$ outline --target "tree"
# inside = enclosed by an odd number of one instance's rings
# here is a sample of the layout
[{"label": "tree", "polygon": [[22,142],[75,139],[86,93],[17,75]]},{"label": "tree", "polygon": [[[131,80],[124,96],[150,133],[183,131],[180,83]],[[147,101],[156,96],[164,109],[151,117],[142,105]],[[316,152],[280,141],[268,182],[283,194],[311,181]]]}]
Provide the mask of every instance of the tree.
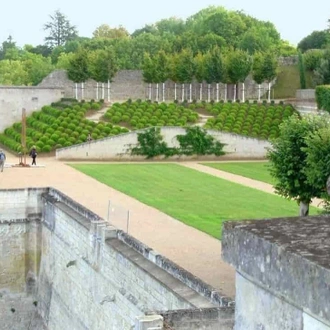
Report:
[{"label": "tree", "polygon": [[29,77],[28,73],[25,69],[23,64],[22,61],[17,61],[3,60],[1,61],[0,62],[0,85],[13,85],[18,86],[25,85],[29,85]]},{"label": "tree", "polygon": [[48,31],[49,35],[45,39],[46,42],[51,48],[64,45],[67,41],[71,40],[77,37],[78,33],[75,26],[71,25],[70,21],[66,18],[67,17],[58,10],[52,15],[50,15],[50,21],[44,25],[44,31]]},{"label": "tree", "polygon": [[181,53],[180,51],[178,58],[177,57],[176,70],[177,74],[178,82],[182,84],[182,102],[184,101],[185,97],[185,91],[184,87],[185,83],[190,83],[190,101],[193,101],[191,100],[192,94],[192,85],[191,85],[194,75],[195,70],[194,61],[193,55],[191,50],[189,49],[184,49]]},{"label": "tree", "polygon": [[205,55],[205,66],[206,80],[208,84],[208,101],[210,101],[210,84],[215,83],[216,83],[217,96],[217,103],[219,100],[219,83],[224,81],[225,73],[226,75],[225,61],[222,55],[219,47],[215,47]]},{"label": "tree", "polygon": [[243,103],[245,98],[244,93],[244,83],[251,70],[252,66],[252,58],[247,52],[240,50],[234,50],[228,54],[227,63],[227,71],[230,82],[234,84],[234,102],[236,99],[236,86],[239,82],[243,83]]},{"label": "tree", "polygon": [[156,88],[156,101],[158,101],[158,96],[159,92],[158,83],[162,83],[163,87],[162,89],[163,103],[165,100],[165,81],[168,79],[169,75],[169,61],[166,53],[162,50],[157,53],[157,54],[155,58],[155,75],[156,73],[155,81],[157,85]]},{"label": "tree", "polygon": [[322,30],[324,31],[314,31],[309,35],[301,40],[298,45],[298,49],[299,49],[303,52],[305,52],[310,49],[320,49],[324,48],[327,43],[327,34],[328,34],[326,30]]},{"label": "tree", "polygon": [[264,78],[265,76],[265,81],[268,82],[268,100],[270,103],[271,93],[271,82],[275,79],[277,75],[278,65],[278,61],[277,57],[275,53],[270,51],[266,53],[265,54],[263,68]]},{"label": "tree", "polygon": [[129,33],[128,32],[123,26],[119,26],[118,28],[111,28],[109,25],[105,24],[101,24],[93,33],[93,38],[99,38],[114,39],[125,38],[129,37]]},{"label": "tree", "polygon": [[301,119],[296,115],[294,115],[280,125],[280,136],[275,140],[271,141],[272,148],[268,150],[267,158],[270,160],[270,173],[276,179],[275,188],[276,193],[288,199],[296,200],[300,205],[300,216],[307,216],[309,213],[309,206],[313,198],[321,196],[321,192],[318,186],[308,180],[306,171],[307,165],[307,154],[306,149],[308,136],[327,126],[327,122],[322,118],[317,116],[305,117]]},{"label": "tree", "polygon": [[155,82],[156,74],[156,65],[155,61],[152,60],[149,53],[145,53],[144,55],[143,66],[143,70],[142,75],[143,73],[143,78],[144,82],[148,83],[149,94],[148,95],[149,100],[153,99],[152,98],[152,88],[151,84]]},{"label": "tree", "polygon": [[264,63],[264,54],[260,52],[254,53],[252,70],[253,79],[258,85],[258,100],[260,103],[261,95],[261,85],[264,81],[265,80],[263,67]]},{"label": "tree", "polygon": [[109,47],[104,50],[98,50],[93,52],[90,56],[89,71],[92,79],[96,80],[97,84],[97,100],[98,98],[98,83],[101,82],[102,84],[102,99],[104,99],[104,83],[108,83],[108,102],[110,102],[110,84],[117,71],[117,65],[115,55],[113,49]]},{"label": "tree", "polygon": [[320,64],[318,68],[314,71],[315,75],[315,80],[317,84],[330,84],[330,49],[325,51],[323,57],[320,61]]},{"label": "tree", "polygon": [[[317,189],[321,192],[320,196],[328,200],[327,192],[325,190],[327,181],[330,175],[330,131],[329,127],[325,127],[327,128],[322,128],[310,135],[306,139],[306,146],[304,150],[307,154],[306,163],[307,164],[306,168],[305,173],[307,177],[307,182],[311,185],[316,189]],[[329,122],[329,116],[326,116],[325,121]]]},{"label": "tree", "polygon": [[10,34],[9,37],[8,36],[7,40],[3,41],[1,46],[0,49],[0,60],[7,59],[12,60],[16,60],[18,59],[19,51],[18,47],[16,46],[16,42],[14,42],[12,37]]},{"label": "tree", "polygon": [[194,60],[195,62],[195,77],[198,83],[200,83],[200,87],[199,98],[200,102],[202,100],[203,90],[203,83],[205,79],[206,75],[205,58],[205,57],[202,53],[198,53],[195,58]]},{"label": "tree", "polygon": [[87,51],[83,49],[80,49],[72,58],[69,63],[69,67],[67,71],[68,75],[68,78],[74,82],[75,82],[76,92],[76,99],[78,99],[78,88],[77,84],[80,83],[82,84],[82,100],[83,98],[83,92],[84,86],[83,84],[90,76],[89,70],[88,55]]},{"label": "tree", "polygon": [[300,83],[300,88],[302,89],[306,89],[306,76],[304,60],[301,52],[299,52],[298,57],[299,61],[299,65]]}]

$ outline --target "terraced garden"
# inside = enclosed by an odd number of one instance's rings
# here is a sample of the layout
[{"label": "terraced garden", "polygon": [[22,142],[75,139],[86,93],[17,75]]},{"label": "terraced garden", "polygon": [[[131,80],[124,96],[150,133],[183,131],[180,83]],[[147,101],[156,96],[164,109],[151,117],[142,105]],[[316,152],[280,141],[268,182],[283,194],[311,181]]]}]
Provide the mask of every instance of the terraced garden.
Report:
[{"label": "terraced garden", "polygon": [[[109,123],[101,123],[97,124],[85,118],[87,112],[94,110],[98,110],[102,107],[100,103],[92,102],[81,103],[75,102],[59,102],[48,106],[44,106],[41,111],[37,111],[27,118],[27,127],[26,131],[27,135],[26,143],[29,150],[35,145],[38,152],[50,152],[58,148],[72,146],[70,145],[86,142],[89,132],[94,140],[123,133],[128,131],[128,129],[115,126]],[[4,132],[4,134],[0,134],[0,143],[9,149],[15,152],[22,151],[21,141],[22,123],[16,123],[11,127],[7,128]]]}]

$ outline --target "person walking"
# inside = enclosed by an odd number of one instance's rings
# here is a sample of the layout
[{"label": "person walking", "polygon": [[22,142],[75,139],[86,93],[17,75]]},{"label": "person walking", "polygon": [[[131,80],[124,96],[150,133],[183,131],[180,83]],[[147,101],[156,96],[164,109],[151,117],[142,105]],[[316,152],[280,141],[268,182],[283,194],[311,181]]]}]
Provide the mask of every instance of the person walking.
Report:
[{"label": "person walking", "polygon": [[6,156],[4,152],[2,151],[4,150],[0,150],[0,169],[2,173],[3,171],[6,159]]},{"label": "person walking", "polygon": [[37,155],[36,148],[34,145],[33,148],[31,150],[29,155],[32,157],[32,165],[35,165],[36,167],[36,159]]}]

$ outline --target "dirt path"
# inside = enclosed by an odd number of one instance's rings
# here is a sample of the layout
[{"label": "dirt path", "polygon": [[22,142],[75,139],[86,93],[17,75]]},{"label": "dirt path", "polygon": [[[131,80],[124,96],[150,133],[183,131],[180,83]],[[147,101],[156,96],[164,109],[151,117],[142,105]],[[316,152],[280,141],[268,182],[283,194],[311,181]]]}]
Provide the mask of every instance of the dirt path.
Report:
[{"label": "dirt path", "polygon": [[[240,184],[245,186],[254,188],[263,191],[267,193],[275,194],[275,191],[272,185],[245,177],[237,175],[216,169],[198,163],[192,162],[184,162],[178,164],[182,165],[182,166],[197,170],[201,172],[209,174],[226,180]],[[313,206],[317,207],[321,204],[322,200],[318,199],[314,199],[312,202]]]},{"label": "dirt path", "polygon": [[[114,226],[126,230],[125,210],[130,210],[131,216],[129,233],[146,244],[213,286],[227,296],[234,297],[235,293],[235,280],[233,268],[221,260],[221,242],[191,227],[185,225],[169,216],[105,185],[73,169],[69,166],[50,158],[39,158],[37,163],[44,164],[45,168],[5,168],[4,172],[0,174],[0,189],[7,188],[42,187],[51,186],[56,188],[82,204],[102,217],[107,218],[108,202],[110,200],[117,216],[113,221]],[[7,154],[9,163],[17,164],[17,158]]]}]

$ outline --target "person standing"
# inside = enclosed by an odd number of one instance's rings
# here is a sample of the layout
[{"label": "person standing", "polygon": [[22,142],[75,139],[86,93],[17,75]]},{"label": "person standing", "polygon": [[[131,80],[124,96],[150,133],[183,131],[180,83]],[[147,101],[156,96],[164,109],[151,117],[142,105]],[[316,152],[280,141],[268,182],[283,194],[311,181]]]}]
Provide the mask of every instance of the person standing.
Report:
[{"label": "person standing", "polygon": [[35,145],[31,150],[29,155],[32,157],[32,165],[35,165],[36,167],[36,160],[37,154]]},{"label": "person standing", "polygon": [[6,159],[6,156],[4,152],[2,151],[4,150],[0,150],[0,169],[2,173],[3,171]]}]

